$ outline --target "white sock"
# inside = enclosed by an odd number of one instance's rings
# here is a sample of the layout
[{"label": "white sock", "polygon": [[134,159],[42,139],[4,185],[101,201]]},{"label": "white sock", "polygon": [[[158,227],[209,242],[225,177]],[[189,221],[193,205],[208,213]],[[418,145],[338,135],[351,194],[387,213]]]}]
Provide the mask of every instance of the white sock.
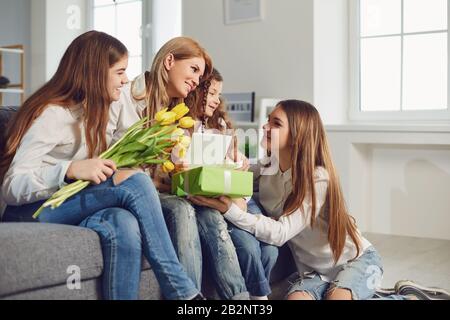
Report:
[{"label": "white sock", "polygon": [[250,295],[250,300],[268,300],[268,297],[266,296],[254,296]]}]

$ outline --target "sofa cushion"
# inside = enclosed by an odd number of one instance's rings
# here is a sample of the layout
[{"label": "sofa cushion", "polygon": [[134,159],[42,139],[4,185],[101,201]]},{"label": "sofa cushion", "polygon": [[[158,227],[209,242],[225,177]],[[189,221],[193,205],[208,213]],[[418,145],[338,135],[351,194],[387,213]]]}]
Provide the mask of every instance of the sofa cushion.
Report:
[{"label": "sofa cushion", "polygon": [[16,113],[19,107],[15,106],[11,107],[1,107],[0,105],[0,142],[6,141],[5,140],[6,128],[9,123],[13,117]]},{"label": "sofa cushion", "polygon": [[[11,295],[0,297],[0,300],[4,299],[7,300],[85,300],[95,300],[102,299],[102,284],[100,278],[83,281],[81,283],[81,288],[78,290],[69,290],[65,284],[26,291]],[[146,270],[141,272],[139,299],[142,300],[159,300],[164,299],[154,273],[153,270]]]},{"label": "sofa cushion", "polygon": [[103,262],[99,239],[96,233],[88,229],[63,225],[39,223],[0,223],[0,257],[0,296],[22,292],[27,290],[46,287],[66,283],[68,277],[67,268],[72,265],[80,266],[80,278],[84,280],[98,277],[102,272]]},{"label": "sofa cushion", "polygon": [[[74,265],[80,267],[80,276],[83,281],[99,277],[102,273],[103,267],[103,260],[99,236],[94,231],[84,228],[64,225],[41,223],[0,223],[0,297],[7,295],[15,294],[29,290],[64,284],[66,283],[69,276],[68,267]],[[150,269],[148,264],[144,258],[143,269]]]},{"label": "sofa cushion", "polygon": [[[4,107],[0,106],[0,151],[4,150],[3,149],[4,144],[6,140],[6,130],[8,125],[16,113],[19,107],[15,106],[9,107]],[[0,196],[0,220],[4,209],[5,205],[2,201]],[[1,178],[0,181],[0,187],[2,183],[2,182]]]}]

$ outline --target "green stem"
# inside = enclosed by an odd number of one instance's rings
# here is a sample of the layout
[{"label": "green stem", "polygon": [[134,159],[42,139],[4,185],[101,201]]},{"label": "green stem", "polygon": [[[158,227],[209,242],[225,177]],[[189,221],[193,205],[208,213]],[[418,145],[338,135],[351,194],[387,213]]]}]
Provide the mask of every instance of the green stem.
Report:
[{"label": "green stem", "polygon": [[114,148],[119,145],[119,144],[130,136],[137,128],[141,127],[148,121],[148,117],[145,117],[143,118],[128,129],[126,133],[115,143],[98,157],[102,159],[108,158],[106,156],[114,151]]},{"label": "green stem", "polygon": [[[100,159],[107,159],[111,158],[115,160],[120,160],[117,153],[120,149],[129,143],[142,140],[143,143],[149,141],[149,139],[166,135],[172,132],[177,128],[177,125],[165,126],[157,124],[153,127],[148,127],[144,130],[142,126],[152,123],[148,117],[144,117],[128,129],[126,133],[114,144],[99,156]],[[70,197],[87,187],[91,183],[88,181],[78,180],[75,182],[67,185],[56,192],[32,215],[35,220],[45,208],[50,206],[53,209],[58,207],[64,203]],[[142,160],[136,159],[128,160],[123,163],[118,163],[118,168],[124,165],[130,165],[136,163],[144,162],[148,164],[161,164],[168,160],[164,159],[157,159],[158,155],[153,155]],[[173,144],[160,140],[159,147],[169,147]],[[166,155],[168,153],[155,147],[159,144],[155,143],[154,146],[162,155]],[[136,136],[140,134],[142,134],[137,141]]]}]

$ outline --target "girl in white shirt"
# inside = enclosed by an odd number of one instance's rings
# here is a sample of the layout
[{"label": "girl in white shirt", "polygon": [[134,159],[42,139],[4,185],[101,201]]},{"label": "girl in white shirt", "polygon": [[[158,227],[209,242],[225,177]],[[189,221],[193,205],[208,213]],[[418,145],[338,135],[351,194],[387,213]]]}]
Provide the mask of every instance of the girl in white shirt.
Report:
[{"label": "girl in white shirt", "polygon": [[271,153],[270,164],[253,168],[255,181],[259,191],[259,200],[262,208],[270,216],[247,214],[245,200],[232,200],[224,196],[217,199],[202,197],[190,197],[193,203],[212,207],[223,213],[225,218],[238,227],[252,234],[260,241],[278,246],[288,243],[295,261],[299,276],[289,289],[287,299],[367,299],[373,296],[377,285],[381,282],[382,268],[380,258],[373,246],[360,234],[353,218],[348,214],[336,172],[333,165],[324,128],[318,112],[311,104],[296,100],[288,100],[280,102],[270,115],[268,123],[264,126],[265,134],[262,144]]},{"label": "girl in white shirt", "polygon": [[[120,130],[132,124],[126,122],[120,105],[110,106],[113,101],[119,100],[122,86],[128,82],[125,71],[128,63],[128,53],[126,47],[118,40],[102,32],[90,31],[76,38],[67,49],[54,76],[22,105],[10,128],[0,165],[0,181],[3,180],[2,195],[7,204],[4,219],[8,221],[27,221],[44,201],[68,181],[80,179],[90,181],[92,185],[68,199],[58,209],[45,208],[37,218],[40,222],[76,225],[92,229],[99,234],[104,258],[103,297],[107,299],[138,299],[141,268],[142,253],[151,265],[165,299],[182,299],[201,298],[199,291],[184,271],[177,258],[165,224],[157,192],[151,180],[145,174],[130,170],[117,171],[114,162],[96,158],[111,142]],[[205,63],[201,60],[197,77],[203,73]],[[170,82],[182,88],[186,87],[183,81]]]}]

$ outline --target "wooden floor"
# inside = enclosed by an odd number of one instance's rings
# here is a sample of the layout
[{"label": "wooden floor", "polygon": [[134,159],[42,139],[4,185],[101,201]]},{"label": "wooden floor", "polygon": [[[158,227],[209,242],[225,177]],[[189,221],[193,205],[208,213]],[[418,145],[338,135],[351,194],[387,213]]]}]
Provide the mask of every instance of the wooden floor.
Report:
[{"label": "wooden floor", "polygon": [[[375,247],[381,255],[384,268],[384,275],[381,287],[392,288],[397,281],[405,279],[412,280],[420,284],[427,286],[436,286],[450,291],[450,240],[431,239],[369,233],[363,234]],[[284,281],[273,285],[271,299],[282,299],[287,289],[288,284]]]}]

